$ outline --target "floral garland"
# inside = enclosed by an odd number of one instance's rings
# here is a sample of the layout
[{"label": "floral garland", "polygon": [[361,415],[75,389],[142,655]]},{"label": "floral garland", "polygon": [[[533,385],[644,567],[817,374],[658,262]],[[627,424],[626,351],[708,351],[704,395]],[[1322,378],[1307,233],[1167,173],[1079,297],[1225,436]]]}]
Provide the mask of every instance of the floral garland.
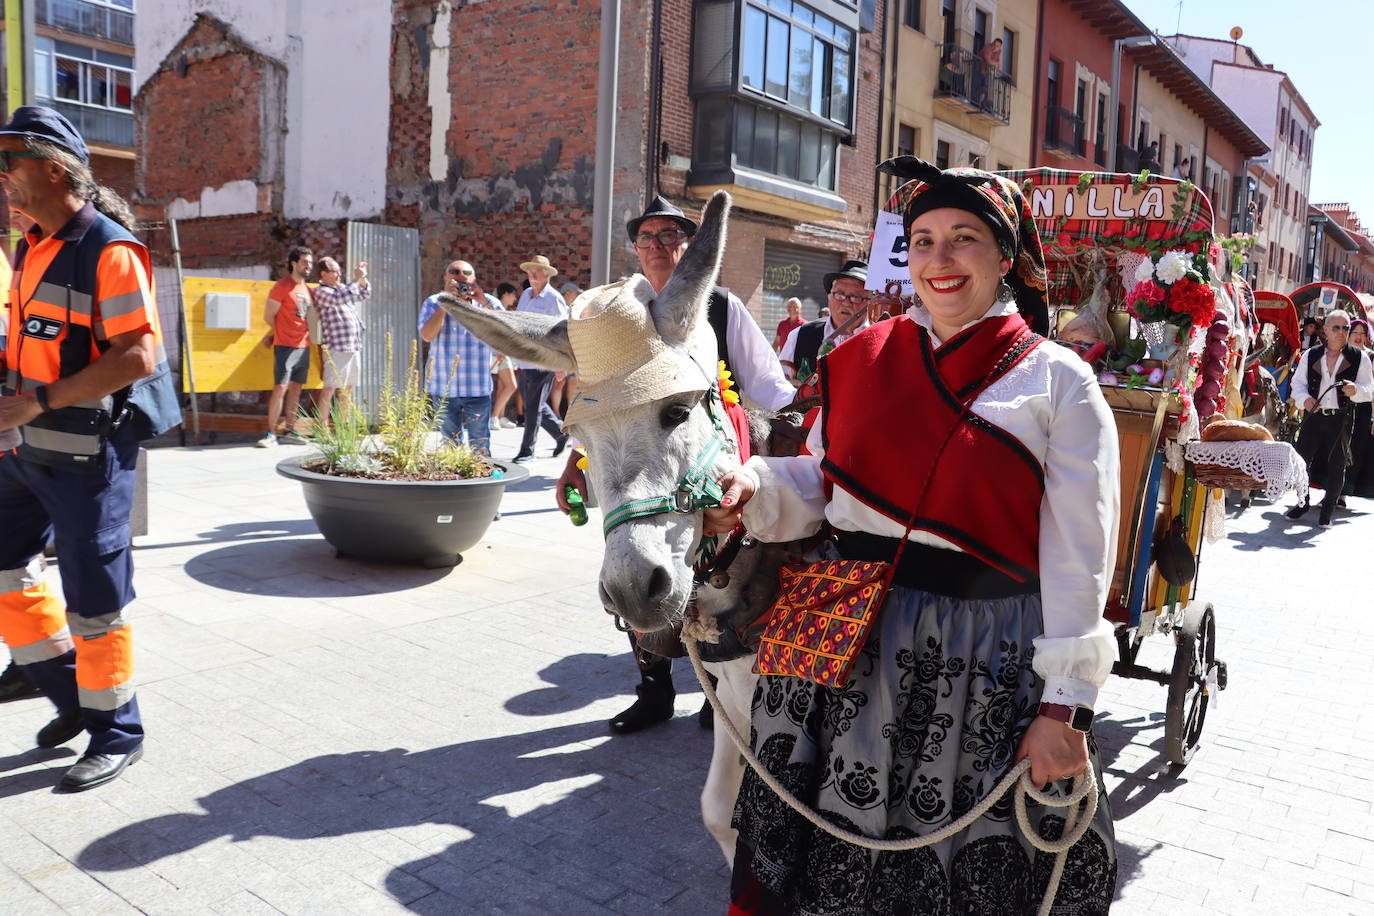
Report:
[{"label": "floral garland", "polygon": [[1215,294],[1206,281],[1206,254],[1195,255],[1180,249],[1172,249],[1155,260],[1144,260],[1138,267],[1134,278],[1136,282],[1128,297],[1128,311],[1141,322],[1167,322],[1183,331],[1195,326],[1209,326],[1215,309]]}]

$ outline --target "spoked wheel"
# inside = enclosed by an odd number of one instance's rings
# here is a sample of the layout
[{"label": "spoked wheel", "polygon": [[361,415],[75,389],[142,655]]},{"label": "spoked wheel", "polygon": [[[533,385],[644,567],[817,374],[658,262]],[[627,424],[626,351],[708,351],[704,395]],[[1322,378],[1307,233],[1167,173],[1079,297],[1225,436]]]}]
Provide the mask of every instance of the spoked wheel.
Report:
[{"label": "spoked wheel", "polygon": [[1213,684],[1219,689],[1225,686],[1225,665],[1215,659],[1215,626],[1213,608],[1209,605],[1194,605],[1187,611],[1181,628],[1177,633],[1177,646],[1168,689],[1165,730],[1166,750],[1172,763],[1182,766],[1189,762],[1200,740]]}]

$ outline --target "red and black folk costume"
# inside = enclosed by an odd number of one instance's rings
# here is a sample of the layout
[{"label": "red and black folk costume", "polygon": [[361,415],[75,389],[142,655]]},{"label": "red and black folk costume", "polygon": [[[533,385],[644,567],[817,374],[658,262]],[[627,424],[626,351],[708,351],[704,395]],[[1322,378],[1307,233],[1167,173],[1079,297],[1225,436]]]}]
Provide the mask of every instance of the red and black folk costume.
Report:
[{"label": "red and black folk costume", "polygon": [[[888,209],[906,211],[907,223],[926,210],[956,205],[990,224],[1012,267],[1013,300],[992,302],[984,315],[942,342],[921,308],[857,334],[821,360],[823,414],[808,442],[812,456],[753,459],[744,466],[759,482],[743,513],[750,532],[765,540],[789,540],[831,527],[830,557],[891,560],[914,507],[920,509],[894,582],[847,687],[835,690],[790,677],[762,677],[753,708],[753,747],[773,775],[838,827],[886,838],[928,835],[972,808],[1013,764],[1016,748],[1042,701],[1091,707],[1116,655],[1110,628],[1101,618],[1114,559],[1119,475],[1114,421],[1090,371],[1075,354],[1038,336],[1046,329],[1043,259],[1026,202],[1013,183],[978,170],[939,171],[920,163],[922,180],[905,184]],[[741,835],[736,859],[732,914],[954,913],[1015,916],[1033,911],[1046,885],[1051,861],[1024,841],[1012,815],[1010,797],[957,837],[921,850],[877,853],[839,841],[797,816],[753,773],[746,774],[734,816]],[[1071,851],[1054,912],[1082,916],[1108,911],[1117,867],[1105,792],[1092,828]],[[1033,808],[1031,817],[1045,835],[1055,835],[1060,812]]]}]

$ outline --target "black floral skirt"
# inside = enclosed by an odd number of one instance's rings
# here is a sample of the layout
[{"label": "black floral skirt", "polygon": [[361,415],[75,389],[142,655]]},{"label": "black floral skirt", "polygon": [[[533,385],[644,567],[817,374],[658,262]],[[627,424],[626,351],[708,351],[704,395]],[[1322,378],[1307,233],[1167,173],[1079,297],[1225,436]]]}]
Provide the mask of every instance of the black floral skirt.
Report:
[{"label": "black floral skirt", "polygon": [[[1018,742],[1037,712],[1042,683],[1032,669],[1033,639],[1042,632],[1040,596],[965,601],[894,586],[846,689],[831,689],[792,677],[761,677],[753,702],[752,746],[771,773],[836,826],[887,839],[929,835],[974,807],[1013,765]],[[1048,882],[1054,856],[1037,851],[1020,833],[1009,794],[969,829],[937,845],[907,852],[875,852],[837,840],[794,813],[749,769],[743,781],[733,822],[741,834],[735,866],[732,913],[801,916],[1018,916],[1035,913]],[[1091,828],[1070,851],[1053,912],[1071,916],[1107,913],[1114,893],[1117,865],[1110,811],[1099,775],[1099,806]],[[1047,839],[1061,835],[1066,810],[1029,804],[1031,819]],[[1096,750],[1090,734],[1088,747],[1100,775]]]}]

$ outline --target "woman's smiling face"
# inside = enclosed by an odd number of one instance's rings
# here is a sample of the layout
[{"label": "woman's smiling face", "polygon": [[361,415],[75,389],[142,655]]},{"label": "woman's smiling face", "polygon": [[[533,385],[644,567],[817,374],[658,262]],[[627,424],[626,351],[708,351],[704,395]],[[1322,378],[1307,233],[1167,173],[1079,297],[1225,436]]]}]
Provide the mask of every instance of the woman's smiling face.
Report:
[{"label": "woman's smiling face", "polygon": [[938,208],[922,214],[913,221],[909,236],[909,268],[916,294],[930,313],[937,335],[945,341],[961,327],[982,317],[996,300],[1000,282],[1010,267],[1010,260],[1003,256],[990,227],[981,219],[968,211],[955,208]]}]

